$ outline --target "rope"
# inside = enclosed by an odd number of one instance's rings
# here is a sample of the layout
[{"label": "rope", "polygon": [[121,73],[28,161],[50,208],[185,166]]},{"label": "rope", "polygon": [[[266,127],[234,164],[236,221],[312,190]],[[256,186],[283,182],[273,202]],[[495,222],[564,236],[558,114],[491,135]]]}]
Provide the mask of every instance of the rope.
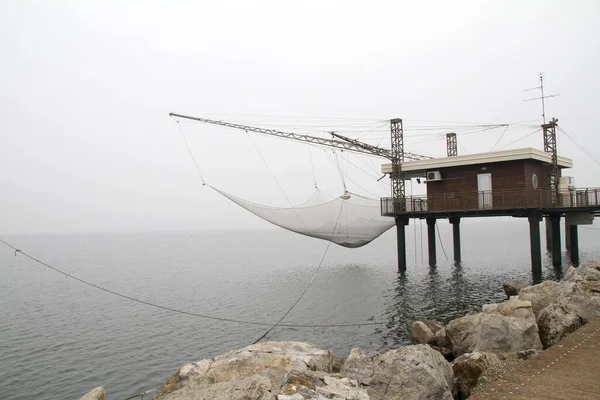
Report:
[{"label": "rope", "polygon": [[309,231],[306,225],[302,219],[298,214],[292,204],[279,181],[272,170],[264,157],[252,139],[250,133],[246,130],[247,135],[255,150],[259,156],[262,160],[268,170],[291,208],[293,209],[297,219],[298,219],[304,228],[306,233]]},{"label": "rope", "polygon": [[586,155],[594,162],[599,166],[600,166],[600,161],[597,159],[588,151],[581,145],[570,135],[559,126],[557,126],[560,132],[561,132],[568,138]]},{"label": "rope", "polygon": [[340,165],[337,153],[335,150],[332,150],[332,151],[334,155],[334,160],[339,172],[342,183],[343,184],[344,192],[347,192],[347,189],[344,175]]},{"label": "rope", "polygon": [[500,137],[491,149],[490,152],[493,151],[500,142],[504,136],[509,126],[510,125],[506,125],[506,126],[503,132]]},{"label": "rope", "polygon": [[541,128],[532,132],[517,139],[499,148],[499,150],[506,148],[509,146],[518,142],[533,135],[542,130],[542,128]]},{"label": "rope", "polygon": [[[224,322],[229,322],[249,325],[266,326],[271,326],[273,323],[242,320],[230,318],[225,318],[176,309],[136,298],[108,289],[77,277],[59,269],[17,248],[11,244],[0,238],[0,242],[15,251],[15,255],[19,253],[33,261],[58,273],[67,277],[94,288],[119,297],[135,302],[163,310],[185,315]],[[279,326],[295,328],[314,328],[337,327],[352,327],[372,325],[383,325],[387,322],[374,322],[355,323],[349,324],[279,324]]]},{"label": "rope", "polygon": [[[320,270],[332,242],[329,239],[324,253],[310,281],[303,291],[297,299],[283,316],[270,328],[260,337],[257,340],[253,342],[253,345],[257,343],[268,335],[274,328],[278,326],[281,322],[295,307],[300,301],[306,293],[314,281],[317,275]],[[330,238],[331,239],[335,233],[342,211],[343,207],[343,202],[340,208],[336,222]]]},{"label": "rope", "polygon": [[160,389],[160,387],[152,389],[151,389],[141,393],[134,395],[131,396],[124,399],[122,400],[130,400],[139,397],[142,399],[148,394],[152,392],[156,391]]},{"label": "rope", "polygon": [[179,121],[174,118],[173,118],[177,123],[178,128],[184,141],[190,155],[195,166],[197,172],[202,182],[202,185],[206,185],[205,181],[201,173],[197,163],[193,154],[186,138],[181,128],[180,123]]},{"label": "rope", "polygon": [[445,257],[446,257],[446,260],[448,260],[448,257],[444,248],[443,244],[438,227],[437,226],[437,219],[435,222],[435,228],[437,232],[438,238],[442,249]]},{"label": "rope", "polygon": [[252,139],[251,135],[247,130],[246,132],[248,137],[255,150],[265,165],[267,169],[276,183],[283,195],[286,199],[291,208],[292,207],[293,207],[291,202],[283,189],[283,188],[279,181],[272,170],[264,157]]},{"label": "rope", "polygon": [[308,148],[309,152],[309,156],[311,164],[314,183],[315,190],[316,189],[318,189],[316,178],[315,170],[313,161],[311,147],[309,146]]}]

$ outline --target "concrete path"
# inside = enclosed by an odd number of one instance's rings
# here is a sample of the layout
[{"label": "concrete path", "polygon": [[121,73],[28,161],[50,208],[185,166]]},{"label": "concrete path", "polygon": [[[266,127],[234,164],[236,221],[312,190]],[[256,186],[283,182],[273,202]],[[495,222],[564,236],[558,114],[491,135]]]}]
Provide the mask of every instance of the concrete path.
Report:
[{"label": "concrete path", "polygon": [[481,387],[470,399],[474,400],[489,399],[538,399],[551,400],[600,399],[600,318],[591,322],[565,338],[550,348],[540,353],[538,358],[525,361],[496,381]]}]

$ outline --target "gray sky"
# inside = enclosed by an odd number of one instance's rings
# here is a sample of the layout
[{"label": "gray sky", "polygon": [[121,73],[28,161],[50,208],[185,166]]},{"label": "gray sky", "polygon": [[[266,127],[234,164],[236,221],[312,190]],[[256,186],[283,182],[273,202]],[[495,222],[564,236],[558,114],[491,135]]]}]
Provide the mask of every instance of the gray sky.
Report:
[{"label": "gray sky", "polygon": [[[597,72],[600,59],[600,2],[588,1],[355,2],[351,1],[4,1],[0,2],[1,89],[0,94],[0,222],[0,233],[128,231],[265,227],[263,222],[201,185],[176,125],[167,113],[175,112],[285,127],[316,124],[297,117],[318,117],[321,125],[331,125],[333,120],[356,137],[372,126],[388,148],[389,136],[380,128],[385,119],[398,117],[406,119],[408,150],[436,156],[444,155],[444,141],[424,142],[424,132],[407,129],[432,120],[489,123],[540,122],[540,103],[522,101],[539,93],[521,91],[537,85],[538,72],[545,72],[546,94],[561,93],[547,102],[547,115],[559,117],[559,125],[598,159],[600,151],[595,125],[600,79]],[[329,153],[302,145],[261,137],[210,126],[181,123],[207,182],[244,198],[274,205],[288,204],[259,155],[263,155],[292,203],[307,199],[313,188],[312,157],[319,186],[336,195],[342,188]],[[575,159],[574,175],[578,186],[600,186],[599,167],[563,136],[559,138],[559,153]],[[459,136],[461,153],[488,152],[501,136],[503,129]],[[535,128],[519,126],[507,130],[498,147],[542,147],[541,133],[509,145]],[[386,194],[386,189],[342,159],[352,179],[377,196]],[[349,161],[368,170],[369,159],[352,157]],[[364,136],[378,143],[377,134]]]}]

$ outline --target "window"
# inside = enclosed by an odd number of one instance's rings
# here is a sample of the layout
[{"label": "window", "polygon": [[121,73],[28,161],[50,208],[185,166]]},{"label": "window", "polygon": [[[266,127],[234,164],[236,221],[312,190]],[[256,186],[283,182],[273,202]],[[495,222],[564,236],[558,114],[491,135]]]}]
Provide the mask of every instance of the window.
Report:
[{"label": "window", "polygon": [[538,187],[538,178],[536,174],[533,174],[532,177],[532,185],[534,189],[537,189]]}]

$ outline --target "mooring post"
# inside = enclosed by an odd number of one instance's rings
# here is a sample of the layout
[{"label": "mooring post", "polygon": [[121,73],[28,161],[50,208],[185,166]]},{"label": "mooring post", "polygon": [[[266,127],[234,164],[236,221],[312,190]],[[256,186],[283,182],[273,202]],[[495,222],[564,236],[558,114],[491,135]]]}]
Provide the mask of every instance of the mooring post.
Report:
[{"label": "mooring post", "polygon": [[461,254],[460,231],[460,217],[450,217],[449,221],[452,225],[453,231],[453,235],[454,257],[454,262],[461,262]]},{"label": "mooring post", "polygon": [[578,225],[569,225],[570,248],[569,253],[570,251],[570,255],[571,263],[575,266],[579,266],[579,257],[578,234]]},{"label": "mooring post", "polygon": [[436,236],[435,238],[436,230],[436,218],[426,218],[428,234],[428,241],[429,261],[429,265],[433,266],[436,265]]},{"label": "mooring post", "polygon": [[540,232],[540,223],[543,217],[539,214],[531,214],[528,216],[530,231],[531,262],[532,266],[532,274],[535,276],[540,276],[542,271],[541,245]]},{"label": "mooring post", "polygon": [[546,244],[546,249],[549,253],[550,252],[552,248],[552,229],[551,220],[549,216],[545,216],[545,224]]},{"label": "mooring post", "polygon": [[398,264],[398,270],[401,272],[405,272],[407,267],[406,262],[406,243],[405,226],[409,224],[409,219],[406,217],[395,217],[397,232],[397,242]]},{"label": "mooring post", "polygon": [[561,237],[560,226],[561,214],[554,214],[550,216],[551,220],[552,232],[552,258],[554,267],[561,267],[562,263],[562,258]]}]

